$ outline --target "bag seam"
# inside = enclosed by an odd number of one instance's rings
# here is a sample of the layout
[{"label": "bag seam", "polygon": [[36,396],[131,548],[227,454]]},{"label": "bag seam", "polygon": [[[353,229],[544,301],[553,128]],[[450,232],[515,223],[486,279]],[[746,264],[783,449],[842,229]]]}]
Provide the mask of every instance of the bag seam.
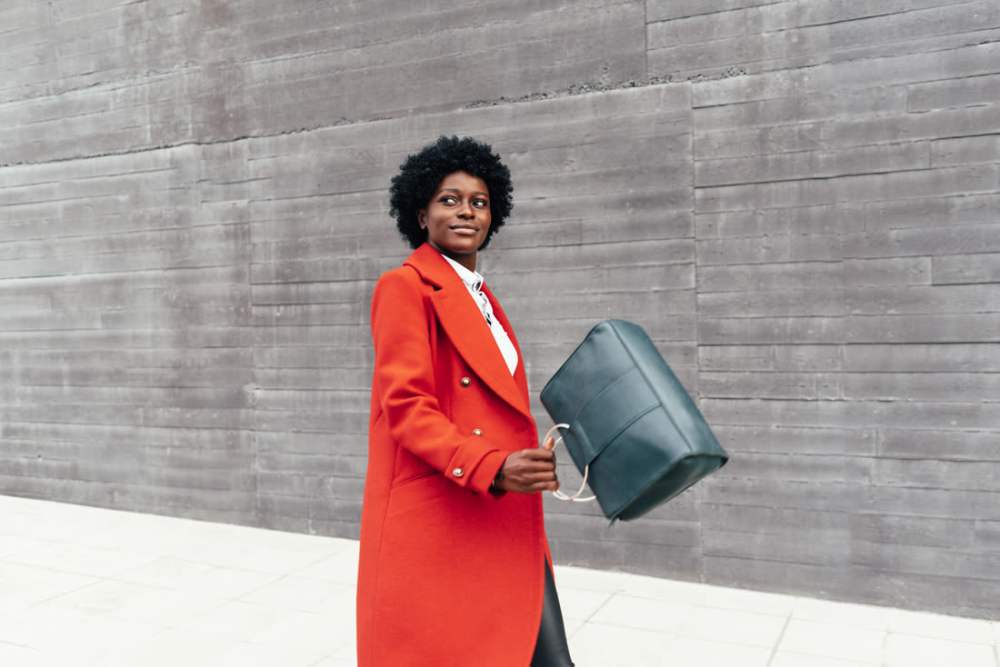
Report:
[{"label": "bag seam", "polygon": [[[645,381],[652,392],[657,398],[667,417],[673,425],[675,430],[682,437],[689,454],[694,451],[690,441],[686,434],[681,430],[671,414],[666,408],[666,402],[663,396],[650,380],[645,372],[637,361],[632,351],[616,327],[614,321],[610,321],[612,329],[635,366],[639,371]],[[645,334],[645,330],[639,329]],[[682,391],[685,391],[682,386]]]}]

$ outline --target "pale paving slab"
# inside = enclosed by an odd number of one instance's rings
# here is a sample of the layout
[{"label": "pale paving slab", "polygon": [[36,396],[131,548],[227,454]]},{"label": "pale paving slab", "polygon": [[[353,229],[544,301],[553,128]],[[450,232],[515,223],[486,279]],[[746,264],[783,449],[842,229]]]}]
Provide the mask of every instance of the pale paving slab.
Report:
[{"label": "pale paving slab", "polygon": [[354,650],[355,628],[352,614],[348,614],[346,609],[339,615],[298,612],[288,613],[283,619],[272,625],[252,639],[251,644],[282,646],[290,641],[305,648],[312,646],[318,651],[323,651],[319,655],[338,654],[351,655]]},{"label": "pale paving slab", "polygon": [[705,597],[702,603],[706,606],[747,611],[785,616],[789,615],[798,599],[792,596],[740,589],[705,585]]},{"label": "pale paving slab", "polygon": [[594,591],[575,588],[557,583],[557,591],[566,624],[571,620],[578,620],[585,621],[590,618],[613,597],[616,593],[605,591]]},{"label": "pale paving slab", "polygon": [[784,617],[767,614],[761,614],[738,610],[703,607],[696,607],[693,611],[682,623],[678,630],[678,635],[682,637],[707,641],[723,640],[729,643],[769,648],[777,643],[787,622]]},{"label": "pale paving slab", "polygon": [[54,544],[61,544],[61,542],[55,542],[38,539],[21,535],[0,535],[0,558],[10,559],[15,556],[22,559],[31,558],[33,554],[43,553],[51,550]]},{"label": "pale paving slab", "polygon": [[607,667],[611,665],[660,665],[664,656],[668,654],[674,639],[672,635],[618,626],[611,626],[592,622],[579,629],[571,638],[571,653],[577,667]]},{"label": "pale paving slab", "polygon": [[126,641],[113,646],[91,664],[95,666],[100,665],[111,667],[124,667],[128,665],[141,665],[145,667],[169,667],[179,665],[202,665],[219,664],[225,655],[234,648],[230,638],[194,629],[181,630],[163,630],[152,637],[141,641]]},{"label": "pale paving slab", "polygon": [[267,584],[252,592],[242,595],[239,599],[259,606],[284,608],[290,610],[309,612],[318,614],[335,615],[338,611],[351,606],[355,599],[355,586],[294,575],[288,575]]},{"label": "pale paving slab", "polygon": [[334,653],[329,657],[335,661],[343,662],[346,661],[353,666],[357,666],[356,645],[353,639],[349,644],[345,645],[334,651]]},{"label": "pale paving slab", "polygon": [[576,588],[586,590],[610,593],[625,592],[628,585],[628,580],[632,575],[602,571],[594,571],[583,568],[571,566],[558,566],[554,574],[554,578],[557,586],[560,590],[564,587]]},{"label": "pale paving slab", "polygon": [[789,621],[781,640],[780,649],[786,651],[859,662],[874,662],[878,665],[882,659],[882,648],[887,632],[883,630],[878,630],[826,623],[820,623],[793,618]]},{"label": "pale paving slab", "polygon": [[156,559],[156,554],[136,552],[121,548],[106,546],[97,547],[80,544],[71,545],[49,542],[37,541],[33,546],[27,547],[3,557],[5,561],[99,577],[111,578],[125,571],[139,567]]},{"label": "pale paving slab", "polygon": [[[350,665],[356,667],[356,660],[344,661],[336,661],[328,655],[329,647],[325,646],[320,649],[314,645],[303,645],[275,644],[241,644],[229,650],[219,662],[213,663],[210,667],[247,667],[251,665],[289,665],[289,667],[311,667],[322,664],[343,665]],[[326,664],[326,660],[333,661]]]},{"label": "pale paving slab", "polygon": [[0,643],[0,665],[16,665],[19,667],[47,667],[54,664],[48,655],[34,648],[17,645]]},{"label": "pale paving slab", "polygon": [[238,600],[231,600],[200,614],[193,614],[187,619],[177,624],[174,628],[181,630],[193,628],[219,635],[227,635],[235,643],[252,643],[273,627],[280,625],[288,615],[288,610],[278,607],[266,607]]},{"label": "pale paving slab", "polygon": [[356,667],[356,660],[348,658],[341,658],[325,657],[310,667]]},{"label": "pale paving slab", "polygon": [[356,586],[357,576],[358,542],[345,540],[341,540],[340,548],[334,552],[319,559],[295,572],[300,576],[312,579],[320,579],[345,585]]},{"label": "pale paving slab", "polygon": [[605,625],[616,625],[665,634],[677,634],[682,626],[695,609],[694,605],[680,604],[666,601],[621,594],[616,594],[588,620]]},{"label": "pale paving slab", "polygon": [[803,598],[799,598],[796,602],[791,614],[794,618],[813,622],[883,631],[889,630],[890,619],[897,610],[890,608],[867,605]]},{"label": "pale paving slab", "polygon": [[81,617],[105,617],[122,621],[135,620],[164,628],[169,628],[194,614],[206,611],[222,603],[221,599],[195,591],[185,591],[159,586],[148,586],[107,579],[98,582],[84,588],[43,602],[39,607],[46,609],[53,608],[76,614]]},{"label": "pale paving slab", "polygon": [[[58,596],[76,591],[101,581],[100,577],[88,576],[75,573],[46,569],[0,559],[0,590],[4,591],[0,598],[0,616],[6,614],[13,615]],[[0,633],[0,641],[4,637]]]},{"label": "pale paving slab", "polygon": [[[343,667],[356,664],[354,606],[359,544],[355,541],[0,496],[0,665],[16,667],[79,665],[86,667],[172,666]],[[555,572],[573,655],[579,667],[897,667],[1000,667],[997,658],[1000,624],[990,621],[752,591],[559,565]]]},{"label": "pale paving slab", "polygon": [[769,663],[769,667],[882,667],[880,662],[862,662],[784,651],[778,651]]},{"label": "pale paving slab", "polygon": [[893,610],[889,617],[888,628],[890,632],[916,636],[920,636],[966,642],[990,644],[994,642],[994,623],[989,621],[954,617],[939,614],[904,610]]},{"label": "pale paving slab", "polygon": [[885,667],[935,667],[949,665],[968,667],[996,667],[996,657],[995,648],[992,644],[970,643],[934,638],[890,633],[886,640],[884,660]]},{"label": "pale paving slab", "polygon": [[[310,565],[340,549],[340,545],[319,543],[304,549],[283,547],[280,543],[271,545],[267,544],[258,536],[250,540],[238,540],[214,542],[212,537],[208,535],[190,548],[175,549],[174,555],[180,558],[215,565],[219,567],[231,567],[268,573],[281,574],[287,573],[289,569],[296,570]],[[251,531],[261,530],[250,528]]]},{"label": "pale paving slab", "polygon": [[175,556],[164,556],[139,566],[122,572],[114,578],[120,581],[157,587],[167,587],[178,590],[195,592],[223,600],[230,599],[251,593],[283,576],[279,573],[267,573],[209,564],[180,559]]},{"label": "pale paving slab", "polygon": [[[15,617],[0,617],[4,635],[40,656],[44,656],[45,664],[54,665],[83,665],[98,664],[107,653],[117,647],[152,640],[162,631],[161,627],[138,621],[132,621],[106,617],[89,617],[64,609],[35,607]],[[19,665],[19,662],[0,662],[5,665]]]},{"label": "pale paving slab", "polygon": [[586,619],[578,618],[569,618],[564,616],[564,627],[566,631],[568,639],[572,642],[574,634],[586,625]]},{"label": "pale paving slab", "polygon": [[[769,648],[743,645],[719,641],[683,637],[677,639],[670,645],[667,655],[663,656],[662,664],[677,667],[702,667],[706,665],[717,665],[721,666],[738,665],[742,667],[766,667],[771,653]],[[720,635],[725,632],[720,628]]]}]

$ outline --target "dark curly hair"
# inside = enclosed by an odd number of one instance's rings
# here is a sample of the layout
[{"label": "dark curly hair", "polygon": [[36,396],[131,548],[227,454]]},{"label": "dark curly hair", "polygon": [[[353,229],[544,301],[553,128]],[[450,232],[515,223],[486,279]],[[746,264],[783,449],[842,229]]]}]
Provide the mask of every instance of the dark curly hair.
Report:
[{"label": "dark curly hair", "polygon": [[426,208],[443,178],[456,171],[464,171],[483,180],[488,187],[491,215],[491,224],[481,248],[485,248],[496,231],[504,225],[513,207],[512,197],[513,189],[509,170],[487,144],[468,137],[440,136],[434,143],[426,145],[417,154],[410,154],[400,166],[400,172],[391,179],[390,196],[390,215],[396,219],[399,231],[414,249],[427,240],[427,231],[419,227],[418,214],[420,209]]}]

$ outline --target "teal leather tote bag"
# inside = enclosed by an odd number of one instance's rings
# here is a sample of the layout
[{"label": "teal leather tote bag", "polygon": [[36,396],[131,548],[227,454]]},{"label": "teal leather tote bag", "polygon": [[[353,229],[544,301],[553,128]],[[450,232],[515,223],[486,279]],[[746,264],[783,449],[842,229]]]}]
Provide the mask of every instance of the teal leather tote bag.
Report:
[{"label": "teal leather tote bag", "polygon": [[584,483],[573,497],[557,491],[556,495],[565,500],[590,500],[580,495],[588,484],[603,512],[611,521],[635,519],[677,495],[728,462],[728,456],[715,437],[701,413],[643,329],[635,323],[614,319],[598,322],[542,389],[540,399],[550,416],[561,431],[562,440],[578,470],[584,475]]}]

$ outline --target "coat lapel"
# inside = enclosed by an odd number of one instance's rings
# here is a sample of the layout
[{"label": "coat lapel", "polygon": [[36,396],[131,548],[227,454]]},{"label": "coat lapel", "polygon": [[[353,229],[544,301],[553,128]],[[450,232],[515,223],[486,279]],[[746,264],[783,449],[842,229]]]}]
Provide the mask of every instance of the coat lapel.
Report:
[{"label": "coat lapel", "polygon": [[518,355],[518,362],[513,378],[519,389],[527,407],[527,413],[530,417],[530,397],[527,382],[525,363],[520,346],[513,329],[502,307],[488,286],[484,283],[482,289],[490,301],[494,314],[507,333]]},{"label": "coat lapel", "polygon": [[431,301],[442,326],[458,352],[478,377],[506,402],[530,418],[526,381],[519,381],[516,376],[524,374],[520,350],[508,321],[492,293],[484,289],[500,322],[505,328],[518,352],[519,362],[514,377],[509,371],[484,317],[470,296],[464,284],[454,270],[433,246],[423,243],[403,262],[415,268],[423,279],[439,288],[430,297]]}]

